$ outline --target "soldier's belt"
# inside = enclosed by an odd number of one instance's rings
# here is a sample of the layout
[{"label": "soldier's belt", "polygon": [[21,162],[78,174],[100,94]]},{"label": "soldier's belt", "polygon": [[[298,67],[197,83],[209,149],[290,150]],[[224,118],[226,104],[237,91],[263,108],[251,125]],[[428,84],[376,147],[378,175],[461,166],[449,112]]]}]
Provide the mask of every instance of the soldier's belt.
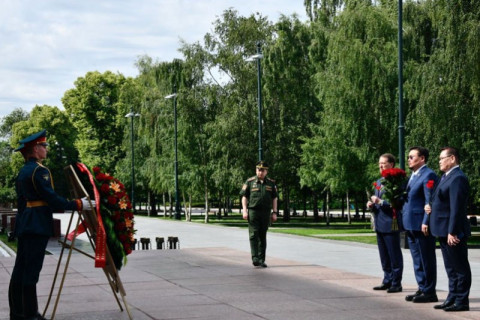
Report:
[{"label": "soldier's belt", "polygon": [[27,205],[25,205],[29,208],[45,206],[48,206],[48,203],[44,201],[27,201]]}]

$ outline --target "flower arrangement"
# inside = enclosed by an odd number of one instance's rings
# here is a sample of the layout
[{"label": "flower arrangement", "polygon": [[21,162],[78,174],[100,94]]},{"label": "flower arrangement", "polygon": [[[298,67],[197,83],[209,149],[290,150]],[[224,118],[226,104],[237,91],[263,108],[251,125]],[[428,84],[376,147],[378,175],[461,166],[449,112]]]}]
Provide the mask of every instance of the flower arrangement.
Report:
[{"label": "flower arrangement", "polygon": [[118,270],[127,262],[127,257],[132,251],[135,230],[134,227],[134,219],[131,202],[123,184],[117,179],[107,173],[102,172],[101,168],[94,166],[93,171],[95,179],[95,183],[100,194],[100,211],[103,221],[107,238],[107,244],[113,259],[115,265]]},{"label": "flower arrangement", "polygon": [[382,181],[381,181],[383,193],[382,198],[388,202],[392,208],[393,213],[392,230],[398,230],[397,211],[402,209],[403,204],[403,200],[406,193],[405,189],[406,177],[406,173],[404,170],[397,168],[389,168],[391,169],[386,169],[381,172],[382,177]]}]

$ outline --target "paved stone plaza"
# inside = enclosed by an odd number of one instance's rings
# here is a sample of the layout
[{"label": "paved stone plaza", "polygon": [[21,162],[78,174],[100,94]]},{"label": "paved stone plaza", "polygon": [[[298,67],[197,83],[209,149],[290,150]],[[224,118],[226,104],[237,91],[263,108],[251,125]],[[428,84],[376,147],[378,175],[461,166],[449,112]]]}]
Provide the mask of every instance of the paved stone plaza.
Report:
[{"label": "paved stone plaza", "polygon": [[[409,250],[404,250],[405,267],[402,293],[391,294],[371,290],[382,281],[377,248],[373,246],[269,233],[267,255],[268,269],[255,268],[250,264],[247,230],[237,228],[227,228],[183,222],[155,220],[136,216],[137,237],[158,237],[179,236],[181,250],[148,250],[136,251],[129,256],[128,264],[119,272],[127,293],[126,299],[135,320],[152,319],[286,319],[290,320],[331,319],[480,319],[480,258],[479,249],[470,250],[473,275],[470,312],[452,314],[433,309],[433,304],[415,304],[404,301],[404,296],[416,290]],[[126,312],[121,311],[111,292],[103,271],[93,267],[93,260],[76,252],[73,256],[55,319],[61,320],[80,319],[129,319]],[[60,247],[55,241],[51,241],[48,249],[53,255],[47,255],[38,288],[40,305],[43,311],[59,256]],[[3,257],[0,261],[0,320],[8,319],[7,291],[10,274],[15,259],[11,257]],[[446,277],[439,249],[438,255],[438,295],[441,300],[446,297]],[[62,229],[66,228],[68,215],[62,215]],[[52,309],[52,305],[47,313],[49,319]]]}]

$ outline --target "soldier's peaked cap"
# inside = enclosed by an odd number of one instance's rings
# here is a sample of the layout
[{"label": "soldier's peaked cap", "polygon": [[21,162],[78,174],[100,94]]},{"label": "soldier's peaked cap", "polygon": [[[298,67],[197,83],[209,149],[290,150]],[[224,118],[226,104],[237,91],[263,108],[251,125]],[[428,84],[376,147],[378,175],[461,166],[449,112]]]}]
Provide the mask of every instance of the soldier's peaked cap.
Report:
[{"label": "soldier's peaked cap", "polygon": [[256,168],[263,169],[268,169],[268,165],[265,161],[261,160],[262,161],[258,161],[256,164]]},{"label": "soldier's peaked cap", "polygon": [[47,144],[46,141],[46,131],[45,129],[41,131],[33,134],[19,141],[20,145],[20,146],[15,149],[14,151],[23,151],[26,147],[38,144]]}]

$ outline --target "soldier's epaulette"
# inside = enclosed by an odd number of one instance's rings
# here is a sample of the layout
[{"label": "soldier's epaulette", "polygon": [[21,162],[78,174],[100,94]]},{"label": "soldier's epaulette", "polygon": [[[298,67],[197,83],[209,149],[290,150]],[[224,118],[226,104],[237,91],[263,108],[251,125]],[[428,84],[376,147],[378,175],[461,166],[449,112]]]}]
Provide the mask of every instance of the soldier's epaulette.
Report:
[{"label": "soldier's epaulette", "polygon": [[258,177],[254,176],[249,178],[248,177],[247,181],[252,181],[256,179]]},{"label": "soldier's epaulette", "polygon": [[275,183],[275,180],[268,177],[266,178],[273,183]]}]

